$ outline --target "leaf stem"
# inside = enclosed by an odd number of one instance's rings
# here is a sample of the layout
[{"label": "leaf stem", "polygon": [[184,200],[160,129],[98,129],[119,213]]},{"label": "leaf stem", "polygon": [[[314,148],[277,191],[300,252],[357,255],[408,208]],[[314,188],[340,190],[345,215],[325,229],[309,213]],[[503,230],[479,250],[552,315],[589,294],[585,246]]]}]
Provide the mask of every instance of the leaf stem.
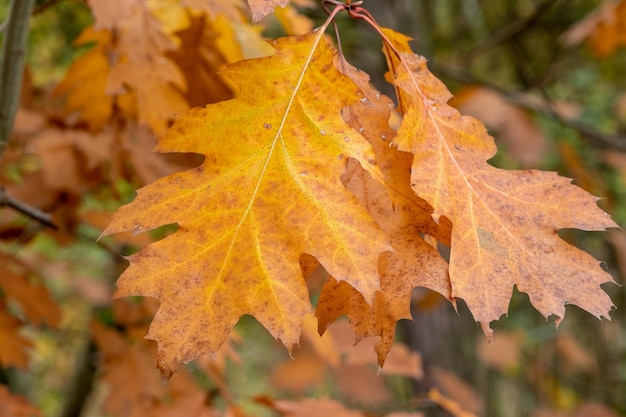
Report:
[{"label": "leaf stem", "polygon": [[[329,25],[331,21],[334,23],[334,19],[339,12],[343,10],[349,10],[350,6],[336,1],[328,0],[324,0],[323,5],[325,12],[329,15],[327,19],[322,26],[324,32]],[[336,6],[332,11],[328,8],[328,4],[332,4]]]},{"label": "leaf stem", "polygon": [[[383,47],[388,50],[387,56],[391,55],[390,51],[397,56],[401,63],[403,62],[400,52],[381,29],[379,25],[371,14],[366,9],[359,5],[349,8],[348,13],[353,18],[362,20],[369,24],[380,36],[383,42]],[[398,108],[401,114],[404,114],[407,110],[402,101],[402,94],[400,94],[399,87],[394,84],[394,88],[396,92],[396,96],[398,101]],[[390,70],[394,75],[397,72],[395,68],[393,60],[388,59],[387,63]]]},{"label": "leaf stem", "polygon": [[[339,55],[341,63],[340,62],[341,68],[345,70],[346,59],[343,53],[341,42],[339,29],[337,24],[334,18],[339,11],[347,9],[349,6],[345,4],[335,0],[325,0],[322,2],[324,10],[329,16],[333,15],[332,23],[334,27],[336,38],[336,42]],[[327,4],[332,4],[336,6],[332,13]]]},{"label": "leaf stem", "polygon": [[364,8],[360,6],[348,8],[348,12],[350,16],[356,19],[364,20],[367,23],[378,32],[386,46],[388,46],[400,59],[401,57],[400,52],[393,44],[380,28],[380,27],[371,14]]}]

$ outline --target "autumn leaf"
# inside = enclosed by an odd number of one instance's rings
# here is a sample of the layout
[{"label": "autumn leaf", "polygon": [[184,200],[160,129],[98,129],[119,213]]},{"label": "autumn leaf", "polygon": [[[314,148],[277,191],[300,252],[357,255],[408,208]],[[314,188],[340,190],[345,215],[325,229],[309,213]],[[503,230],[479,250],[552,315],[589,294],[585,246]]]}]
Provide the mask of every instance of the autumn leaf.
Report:
[{"label": "autumn leaf", "polygon": [[158,373],[154,367],[155,351],[153,343],[145,340],[133,341],[123,334],[94,321],[90,326],[92,336],[100,351],[103,371],[100,378],[110,388],[103,405],[105,412],[118,416],[149,416],[194,415],[214,415],[207,403],[207,394],[194,381],[189,372],[179,372],[167,386],[161,385]]},{"label": "autumn leaf", "polygon": [[61,312],[57,304],[48,289],[39,276],[22,262],[16,259],[0,253],[0,291],[4,297],[8,297],[15,301],[19,304],[26,319],[36,326],[45,323],[56,328],[59,324],[61,319]]},{"label": "autumn leaf", "polygon": [[444,222],[437,223],[431,218],[432,207],[413,192],[410,187],[410,175],[412,155],[389,145],[394,140],[395,131],[389,127],[392,105],[391,100],[373,89],[369,83],[369,76],[342,62],[341,68],[361,89],[362,98],[356,103],[344,109],[343,117],[349,125],[360,132],[372,145],[375,151],[377,163],[385,179],[385,185],[369,176],[356,161],[350,161],[342,179],[347,189],[355,195],[386,234],[397,253],[385,253],[381,260],[381,290],[377,292],[371,308],[360,293],[344,282],[338,282],[331,277],[323,286],[316,310],[320,332],[341,315],[346,314],[357,336],[357,343],[366,337],[381,336],[376,348],[378,362],[381,367],[393,343],[397,321],[401,319],[411,319],[410,302],[412,289],[418,286],[430,288],[449,298],[450,288],[446,262],[437,251],[420,237],[420,232],[432,236],[445,243],[449,243],[450,227]]},{"label": "autumn leaf", "polygon": [[221,15],[232,21],[237,21],[241,19],[242,14],[240,9],[245,8],[244,0],[182,0],[182,4],[192,9],[198,10],[206,13],[214,19]]},{"label": "autumn leaf", "polygon": [[269,14],[273,12],[275,7],[279,6],[284,7],[289,4],[290,0],[247,0],[252,12],[252,22],[257,22]]},{"label": "autumn leaf", "polygon": [[428,393],[428,399],[434,403],[438,405],[443,409],[455,417],[477,417],[477,415],[469,411],[465,411],[461,405],[453,400],[445,396],[437,389],[433,387]]},{"label": "autumn leaf", "polygon": [[323,360],[325,365],[327,365],[331,368],[336,368],[339,366],[341,358],[341,352],[338,351],[335,341],[330,333],[319,335],[317,320],[311,315],[307,315],[303,323],[302,340],[300,344],[303,345],[310,345],[311,349],[317,356]]},{"label": "autumn leaf", "polygon": [[595,29],[590,39],[590,42],[597,56],[602,57],[606,57],[620,48],[626,46],[626,1],[623,0],[618,3],[613,5],[612,15],[607,19],[602,20]]},{"label": "autumn leaf", "polygon": [[275,401],[266,399],[262,399],[258,401],[264,403],[283,416],[300,417],[332,416],[341,417],[363,417],[366,415],[360,411],[347,409],[341,403],[328,399],[305,399],[299,402],[294,401],[280,400]]},{"label": "autumn leaf", "polygon": [[[333,379],[337,381],[338,388],[343,397],[349,398],[351,403],[352,402],[371,408],[378,407],[382,408],[383,404],[391,402],[392,398],[391,392],[388,386],[386,386],[384,379],[379,376],[375,367],[350,364],[346,364],[339,370],[334,372]],[[372,358],[371,352],[369,352]]]},{"label": "autumn leaf", "polygon": [[217,33],[216,48],[225,58],[228,64],[244,59],[260,58],[270,56],[275,52],[259,31],[259,26],[252,26],[238,22],[229,22],[222,18],[219,18],[213,22],[214,29]]},{"label": "autumn leaf", "polygon": [[[189,89],[185,94],[185,98],[191,106],[197,106],[232,98],[232,92],[228,85],[217,72],[226,64],[226,60],[217,47],[217,41],[221,36],[214,28],[211,22],[205,14],[192,18],[191,25],[183,31],[179,32],[178,35],[182,41],[182,46],[168,55],[172,60],[177,63],[185,76],[186,84],[195,87]],[[232,49],[240,49],[237,44],[229,46]]]},{"label": "autumn leaf", "polygon": [[[339,402],[329,399],[322,398],[318,399],[306,399],[299,401],[275,400],[265,397],[260,397],[255,400],[259,403],[265,405],[279,413],[281,416],[292,417],[315,417],[322,416],[345,417],[363,417],[370,414],[357,410],[348,409]],[[424,414],[418,412],[408,413],[396,412],[394,413],[386,414],[385,417],[424,417]]]},{"label": "autumn leaf", "polygon": [[428,370],[429,378],[431,378],[433,387],[428,394],[429,398],[451,414],[456,417],[474,417],[484,415],[484,399],[472,384],[468,382],[451,371],[435,367],[433,367]]},{"label": "autumn leaf", "polygon": [[598,371],[598,361],[592,355],[587,348],[582,345],[572,334],[562,333],[555,339],[555,349],[563,360],[563,371],[570,375],[573,375],[581,371],[589,373]]},{"label": "autumn leaf", "polygon": [[[208,14],[214,18],[221,14],[228,18],[229,20],[236,21],[241,15],[240,9],[243,7],[243,0],[182,0],[183,4],[193,9],[200,10]],[[274,11],[274,8],[278,6],[284,7],[288,4],[290,0],[247,0],[252,13],[252,20],[254,24]]]},{"label": "autumn leaf", "polygon": [[75,45],[83,45],[88,43],[95,42],[94,47],[74,62],[68,70],[65,77],[57,86],[54,93],[60,96],[66,96],[64,111],[67,115],[76,114],[75,119],[83,120],[93,132],[99,130],[109,121],[112,114],[113,102],[113,96],[106,94],[109,72],[108,49],[110,49],[111,37],[110,32],[104,30],[96,31],[90,26],[84,30],[74,42]]},{"label": "autumn leaf", "polygon": [[4,367],[12,366],[23,369],[28,369],[28,364],[29,366],[27,351],[33,344],[18,333],[23,324],[20,320],[6,313],[3,307],[0,311],[0,364]]},{"label": "autumn leaf", "polygon": [[486,162],[497,153],[495,145],[482,124],[475,119],[461,115],[447,104],[451,96],[445,86],[428,71],[425,59],[411,52],[406,37],[389,30],[383,31],[391,42],[385,50],[391,70],[390,77],[398,89],[400,105],[404,116],[395,141],[400,149],[414,154],[411,176],[411,185],[414,191],[434,208],[433,218],[440,221],[445,217],[452,222],[450,269],[452,296],[464,299],[475,317],[490,335],[488,324],[507,312],[513,286],[529,295],[531,303],[546,317],[554,314],[558,325],[565,313],[565,304],[576,304],[599,318],[608,316],[613,303],[599,285],[612,281],[611,276],[600,268],[596,259],[562,240],[557,233],[561,229],[601,230],[618,226],[596,204],[598,199],[571,184],[571,180],[553,173],[534,170],[509,171],[496,168]]},{"label": "autumn leaf", "polygon": [[130,17],[133,13],[133,9],[143,6],[143,0],[87,0],[88,3],[95,20],[95,29],[99,30],[103,29],[110,30],[116,27],[120,21]]},{"label": "autumn leaf", "polygon": [[142,295],[160,299],[161,305],[147,336],[159,344],[159,365],[165,377],[169,377],[179,365],[205,353],[215,354],[238,319],[245,314],[253,315],[290,349],[299,340],[303,316],[312,309],[298,261],[303,254],[312,254],[336,279],[348,282],[370,302],[379,288],[378,259],[381,252],[391,249],[385,242],[382,232],[359,203],[344,187],[339,179],[348,158],[353,158],[371,172],[375,171],[370,162],[373,156],[369,144],[341,120],[340,109],[358,100],[358,88],[333,68],[334,49],[323,39],[323,29],[301,37],[284,38],[273,42],[276,52],[272,57],[239,62],[227,68],[224,73],[241,89],[236,99],[191,110],[179,118],[156,148],[162,152],[196,152],[206,156],[205,164],[197,168],[167,177],[139,190],[136,200],[119,210],[102,235],[132,230],[138,233],[171,223],[180,225],[177,232],[130,257],[130,266],[119,280],[117,296]]},{"label": "autumn leaf", "polygon": [[[278,8],[274,10],[274,15],[278,21],[285,30],[286,34],[291,35],[301,35],[306,33],[313,29],[314,23],[310,18],[303,15],[292,5],[288,5],[283,8]],[[308,7],[312,7],[313,4],[304,4]]]},{"label": "autumn leaf", "polygon": [[[184,96],[187,87],[183,73],[167,56],[177,49],[174,35],[168,34],[164,24],[155,17],[145,2],[137,1],[119,4],[119,14],[115,15],[116,2],[110,4],[101,0],[91,0],[96,23],[83,31],[75,43],[79,45],[94,42],[95,46],[86,54],[73,63],[64,79],[56,88],[55,94],[66,96],[65,113],[70,115],[77,114],[79,119],[85,121],[92,130],[99,130],[106,124],[112,115],[114,103],[158,134],[164,131],[170,118],[190,108]],[[180,27],[180,23],[173,22],[170,26]],[[132,97],[130,107],[128,96]],[[154,71],[156,65],[160,70]]]},{"label": "autumn leaf", "polygon": [[477,356],[483,363],[503,373],[515,374],[519,369],[521,362],[524,338],[523,334],[518,332],[512,332],[500,331],[495,333],[493,339],[489,341],[485,339],[480,340],[477,347]]},{"label": "autumn leaf", "polygon": [[507,100],[502,94],[492,89],[475,86],[470,86],[455,92],[452,105],[459,110],[462,114],[472,116],[484,123],[488,130],[496,133],[495,138],[499,149],[505,149],[513,164],[517,163],[519,167],[524,168],[536,166],[543,158],[548,148],[548,141],[546,136],[528,114],[523,110]]},{"label": "autumn leaf", "polygon": [[285,393],[302,395],[323,383],[327,370],[319,358],[314,353],[307,349],[298,351],[294,358],[283,362],[273,367],[271,375],[271,386],[276,388]]},{"label": "autumn leaf", "polygon": [[620,1],[607,1],[603,2],[592,12],[566,32],[562,37],[562,41],[565,46],[572,47],[587,39],[595,55],[602,58],[606,57],[612,54],[621,47],[626,46],[626,31],[624,30],[626,26],[626,1],[622,0]]},{"label": "autumn leaf", "polygon": [[104,163],[108,162],[110,157],[106,144],[110,143],[110,132],[103,131],[98,134],[91,134],[78,130],[44,129],[38,135],[30,139],[32,149],[39,159],[43,175],[47,188],[71,194],[78,195],[82,193],[91,186],[101,180],[101,171]]},{"label": "autumn leaf", "polygon": [[167,36],[176,46],[180,50],[183,46],[177,33],[183,31],[191,26],[191,21],[192,17],[195,13],[182,5],[180,0],[151,0],[145,4],[147,9],[153,17],[154,16],[161,26],[161,32]]},{"label": "autumn leaf", "polygon": [[176,49],[175,43],[164,33],[162,25],[144,4],[132,9],[131,17],[118,21],[116,29],[118,42],[116,48],[119,55],[111,65],[106,93],[119,95],[130,91],[136,93],[139,121],[147,125],[157,134],[161,134],[167,126],[168,120],[188,109],[188,104],[184,97],[184,92],[187,88],[182,71],[165,55]]},{"label": "autumn leaf", "polygon": [[54,327],[59,325],[61,314],[60,309],[47,289],[36,275],[27,265],[15,258],[0,253],[0,365],[5,367],[10,366],[27,369],[29,363],[27,350],[32,347],[32,343],[20,333],[24,323],[9,313],[8,300],[16,302],[27,321],[36,326],[44,322]]},{"label": "autumn leaf", "polygon": [[395,343],[389,353],[389,355],[385,362],[385,365],[381,371],[383,375],[397,375],[412,378],[418,381],[424,379],[424,370],[421,355],[416,351],[412,351],[406,345],[399,343]]}]

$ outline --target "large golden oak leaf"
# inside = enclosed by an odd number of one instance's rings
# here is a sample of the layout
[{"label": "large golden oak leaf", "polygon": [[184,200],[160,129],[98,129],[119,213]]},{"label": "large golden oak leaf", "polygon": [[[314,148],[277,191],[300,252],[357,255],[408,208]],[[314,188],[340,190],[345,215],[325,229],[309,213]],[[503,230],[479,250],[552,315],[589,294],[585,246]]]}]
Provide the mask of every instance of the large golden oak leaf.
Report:
[{"label": "large golden oak leaf", "polygon": [[147,336],[159,344],[159,366],[167,378],[178,366],[204,353],[215,354],[241,315],[251,314],[290,349],[299,340],[303,316],[312,309],[298,261],[303,253],[312,255],[337,279],[347,281],[370,302],[379,288],[378,265],[379,253],[390,249],[381,231],[357,200],[345,189],[340,180],[348,158],[354,158],[370,171],[373,153],[369,144],[341,120],[341,108],[358,100],[358,87],[334,69],[332,62],[334,51],[319,31],[303,36],[275,40],[276,53],[271,57],[239,62],[227,68],[224,73],[241,89],[237,99],[193,109],[179,118],[156,148],[163,152],[196,152],[207,156],[201,167],[164,178],[139,190],[136,200],[118,210],[104,235],[131,230],[142,232],[171,222],[180,225],[177,232],[130,257],[130,265],[118,282],[117,296],[143,295],[160,299],[161,305]]},{"label": "large golden oak leaf", "polygon": [[395,140],[400,150],[414,153],[410,184],[418,196],[426,200],[435,210],[434,219],[444,216],[453,223],[449,272],[453,296],[464,299],[477,321],[481,322],[486,333],[490,335],[489,323],[506,313],[514,285],[527,294],[535,308],[546,317],[556,315],[557,325],[565,315],[565,303],[577,305],[599,318],[608,317],[613,303],[599,285],[612,281],[611,276],[602,270],[596,259],[562,240],[557,233],[560,229],[602,230],[618,226],[597,205],[598,199],[555,173],[534,170],[512,171],[495,168],[486,162],[496,154],[496,146],[481,122],[471,117],[463,116],[447,104],[451,96],[448,90],[428,69],[424,58],[411,52],[406,37],[390,30],[384,31],[399,52],[395,55],[389,47],[385,49],[391,70],[388,77],[397,88],[404,117]]}]

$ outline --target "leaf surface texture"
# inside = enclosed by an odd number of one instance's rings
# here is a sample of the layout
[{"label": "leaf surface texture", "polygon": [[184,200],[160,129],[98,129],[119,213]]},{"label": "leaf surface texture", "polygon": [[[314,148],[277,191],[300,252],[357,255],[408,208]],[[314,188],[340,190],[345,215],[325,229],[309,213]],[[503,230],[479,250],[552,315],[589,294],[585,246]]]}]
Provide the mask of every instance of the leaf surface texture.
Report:
[{"label": "leaf surface texture", "polygon": [[303,317],[311,308],[299,261],[302,254],[312,254],[337,280],[345,280],[371,301],[379,288],[378,267],[379,253],[390,249],[380,229],[354,197],[342,185],[340,178],[349,157],[359,161],[369,171],[374,171],[369,162],[373,156],[370,145],[341,120],[341,109],[358,99],[358,87],[333,68],[334,51],[318,32],[306,36],[280,39],[273,45],[277,51],[272,57],[240,62],[229,67],[225,73],[241,90],[236,99],[194,109],[179,118],[157,147],[162,152],[194,152],[206,155],[205,163],[198,168],[167,177],[141,189],[133,203],[121,208],[104,234],[131,230],[141,232],[169,223],[178,223],[179,231],[130,257],[131,264],[118,283],[117,296],[141,295],[159,298],[162,305],[147,336],[159,342],[159,365],[165,376],[171,375],[178,365],[206,352],[215,354],[241,315],[251,314],[289,348],[299,340]]}]

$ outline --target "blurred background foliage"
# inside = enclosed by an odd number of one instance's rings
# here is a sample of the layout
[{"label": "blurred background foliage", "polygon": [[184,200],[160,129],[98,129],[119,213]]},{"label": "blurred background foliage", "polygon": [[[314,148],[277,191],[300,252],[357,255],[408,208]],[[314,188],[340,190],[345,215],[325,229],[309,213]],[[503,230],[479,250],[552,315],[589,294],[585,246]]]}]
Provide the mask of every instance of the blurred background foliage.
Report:
[{"label": "blurred background foliage", "polygon": [[[380,24],[414,37],[413,49],[428,58],[432,70],[454,92],[454,106],[485,121],[501,152],[491,161],[495,165],[513,169],[536,168],[555,171],[572,178],[585,189],[605,199],[600,203],[622,226],[626,224],[626,48],[618,48],[602,56],[586,38],[569,44],[566,35],[604,3],[597,0],[526,0],[504,1],[476,0],[365,0],[365,5]],[[508,316],[495,324],[496,337],[490,346],[461,302],[457,314],[448,303],[421,289],[416,292],[412,306],[415,322],[402,322],[398,337],[421,354],[426,377],[414,381],[385,379],[387,398],[378,403],[366,404],[371,392],[359,397],[346,392],[331,372],[297,389],[273,374],[273,369],[288,358],[253,319],[243,319],[238,328],[244,342],[238,347],[242,361],[228,363],[224,379],[231,384],[233,394],[249,414],[276,415],[252,400],[257,395],[334,397],[353,407],[369,406],[376,413],[413,409],[433,416],[462,415],[436,406],[426,396],[431,386],[437,386],[465,409],[481,416],[626,416],[626,293],[622,286],[607,284],[606,289],[617,307],[611,322],[600,322],[575,307],[569,305],[566,319],[556,331],[553,318],[547,321],[532,308],[526,296],[515,291]],[[117,327],[109,300],[112,285],[123,266],[112,247],[117,244],[109,237],[96,246],[99,225],[80,223],[77,238],[68,245],[41,233],[26,243],[8,240],[2,243],[3,252],[17,254],[32,265],[36,265],[62,308],[63,318],[58,329],[26,330],[33,343],[29,373],[5,368],[0,379],[31,399],[48,416],[70,416],[78,410],[85,416],[107,415],[100,408],[107,388],[93,388],[94,346],[89,337],[88,326],[92,316]],[[90,46],[73,47],[73,40],[93,21],[88,5],[82,0],[37,1],[31,24],[28,52],[29,87],[40,100],[62,79],[69,65]],[[373,84],[392,97],[394,93],[384,82],[385,64],[377,34],[367,26],[341,15],[337,20],[341,30],[341,43],[348,60],[371,75]],[[626,266],[626,243],[621,232],[593,233],[565,230],[560,235],[602,260],[617,282],[623,283]],[[131,199],[134,181],[119,179],[111,189],[91,189],[81,203],[82,214],[97,208],[106,211]],[[318,6],[300,10],[317,25],[326,17]],[[284,27],[271,20],[264,25],[267,37],[284,34]],[[196,375],[207,392],[220,391],[219,383]],[[6,17],[9,1],[0,1],[0,22]],[[297,370],[293,380],[306,378],[308,370]],[[84,399],[78,408],[70,406],[74,396]],[[357,374],[343,384],[355,384],[361,377]],[[88,394],[80,395],[80,388],[89,388]]]}]

